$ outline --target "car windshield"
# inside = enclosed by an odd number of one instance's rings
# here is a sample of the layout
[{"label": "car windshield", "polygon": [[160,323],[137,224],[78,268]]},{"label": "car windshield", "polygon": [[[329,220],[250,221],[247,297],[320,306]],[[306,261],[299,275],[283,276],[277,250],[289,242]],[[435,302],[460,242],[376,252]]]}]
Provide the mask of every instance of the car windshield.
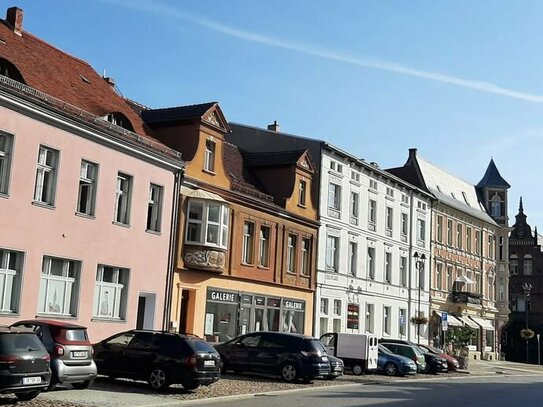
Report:
[{"label": "car windshield", "polygon": [[87,341],[88,339],[87,334],[85,329],[66,329],[66,339],[69,341]]},{"label": "car windshield", "polygon": [[37,351],[42,349],[41,344],[39,340],[36,335],[32,333],[26,334],[8,334],[0,335],[0,348],[4,354],[8,354],[12,353],[16,354],[23,351]]},{"label": "car windshield", "polygon": [[307,341],[310,343],[310,347],[311,347],[325,354],[326,353],[326,349],[320,340],[314,339],[310,340]]},{"label": "car windshield", "polygon": [[198,352],[211,353],[215,353],[216,351],[213,347],[206,342],[202,340],[189,340],[189,341],[192,345],[193,348]]},{"label": "car windshield", "polygon": [[382,345],[378,345],[378,348],[379,352],[386,353],[384,354],[394,355],[394,353],[389,350],[389,349]]}]

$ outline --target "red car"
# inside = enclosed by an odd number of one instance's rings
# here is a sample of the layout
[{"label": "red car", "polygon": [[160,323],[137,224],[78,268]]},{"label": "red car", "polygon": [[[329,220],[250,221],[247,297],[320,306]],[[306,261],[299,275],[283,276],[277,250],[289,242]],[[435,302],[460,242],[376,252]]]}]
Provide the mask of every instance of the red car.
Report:
[{"label": "red car", "polygon": [[449,372],[450,371],[454,371],[458,369],[459,368],[459,364],[458,360],[454,357],[445,353],[441,350],[428,345],[419,344],[418,346],[423,349],[427,352],[436,355],[438,355],[443,358],[447,360],[447,364]]}]

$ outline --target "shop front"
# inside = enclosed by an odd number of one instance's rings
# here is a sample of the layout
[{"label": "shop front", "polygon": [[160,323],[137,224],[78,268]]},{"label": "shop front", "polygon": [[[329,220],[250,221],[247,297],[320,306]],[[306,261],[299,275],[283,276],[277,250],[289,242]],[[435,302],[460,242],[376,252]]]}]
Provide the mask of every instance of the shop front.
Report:
[{"label": "shop front", "polygon": [[306,301],[278,296],[251,292],[228,290],[208,286],[206,300],[204,330],[205,339],[210,342],[224,342],[246,333],[258,331],[270,331],[300,333],[304,333],[305,325]]}]

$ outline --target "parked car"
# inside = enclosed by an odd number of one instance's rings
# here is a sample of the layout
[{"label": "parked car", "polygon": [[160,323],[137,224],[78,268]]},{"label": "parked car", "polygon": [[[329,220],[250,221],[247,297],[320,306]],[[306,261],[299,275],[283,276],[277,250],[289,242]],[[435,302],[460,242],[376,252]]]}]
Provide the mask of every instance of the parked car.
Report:
[{"label": "parked car", "polygon": [[440,356],[440,357],[444,358],[447,362],[448,371],[454,371],[458,369],[459,367],[459,363],[457,359],[453,356],[447,354],[439,349],[436,348],[428,345],[419,345],[419,347],[426,351],[425,352]]},{"label": "parked car", "polygon": [[436,374],[440,372],[444,373],[448,372],[447,360],[439,355],[433,353],[427,352],[425,348],[423,348],[419,345],[407,340],[399,339],[386,339],[381,340],[390,343],[404,344],[412,346],[417,347],[424,356],[426,366],[422,372]]},{"label": "parked car", "polygon": [[396,354],[407,357],[412,360],[417,364],[417,372],[425,372],[427,368],[425,357],[421,350],[416,346],[408,344],[400,343],[385,342],[381,342],[381,344],[391,351]]},{"label": "parked car", "polygon": [[110,337],[94,345],[94,356],[98,369],[99,374],[117,378],[117,377],[146,380],[154,390],[162,390],[172,384],[180,384],[186,389],[195,389],[201,385],[209,385],[219,380],[220,376],[220,357],[216,350],[202,339],[192,336],[162,331],[144,330],[129,330]]},{"label": "parked car", "polygon": [[13,327],[24,327],[30,329],[36,334],[43,344],[50,355],[52,375],[48,389],[51,390],[58,384],[70,383],[75,389],[82,389],[86,388],[93,382],[97,375],[97,368],[93,358],[93,349],[87,334],[87,328],[83,326],[70,323],[65,321],[45,320],[26,320],[19,321],[11,325]]},{"label": "parked car", "polygon": [[417,373],[417,364],[412,360],[410,358],[392,353],[388,348],[380,344],[378,347],[378,355],[377,370],[389,376],[394,376],[398,375],[401,376],[415,374]]},{"label": "parked car", "polygon": [[47,351],[36,335],[32,331],[13,328],[0,328],[0,393],[14,393],[17,398],[22,401],[31,400],[38,396],[40,392],[47,389],[51,377],[50,362],[50,357]]},{"label": "parked car", "polygon": [[327,377],[330,373],[330,364],[329,359],[321,342],[316,338],[299,334],[272,332],[255,332],[240,336],[229,341],[215,346],[221,357],[222,366],[223,370],[231,370],[235,372],[252,372],[269,373],[277,375],[287,382],[293,382],[299,380],[310,381],[318,377]]},{"label": "parked car", "polygon": [[330,373],[324,377],[326,378],[324,379],[330,380],[334,380],[338,377],[342,376],[344,373],[344,364],[343,360],[334,356],[328,354],[327,356],[330,364]]}]

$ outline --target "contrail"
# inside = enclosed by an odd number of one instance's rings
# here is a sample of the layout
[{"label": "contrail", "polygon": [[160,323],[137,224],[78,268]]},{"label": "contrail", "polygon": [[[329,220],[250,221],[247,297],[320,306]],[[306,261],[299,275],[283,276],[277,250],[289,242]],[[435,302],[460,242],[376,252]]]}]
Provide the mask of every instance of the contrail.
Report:
[{"label": "contrail", "polygon": [[355,56],[323,48],[309,44],[290,41],[239,29],[218,23],[214,21],[189,14],[160,3],[137,0],[102,0],[109,3],[136,10],[148,12],[168,18],[191,22],[205,28],[240,39],[277,48],[285,49],[308,55],[336,61],[366,68],[371,68],[453,85],[488,93],[496,94],[531,102],[543,103],[543,96],[536,95],[505,88],[489,82],[461,78],[443,74],[416,69],[408,66],[375,58]]}]

